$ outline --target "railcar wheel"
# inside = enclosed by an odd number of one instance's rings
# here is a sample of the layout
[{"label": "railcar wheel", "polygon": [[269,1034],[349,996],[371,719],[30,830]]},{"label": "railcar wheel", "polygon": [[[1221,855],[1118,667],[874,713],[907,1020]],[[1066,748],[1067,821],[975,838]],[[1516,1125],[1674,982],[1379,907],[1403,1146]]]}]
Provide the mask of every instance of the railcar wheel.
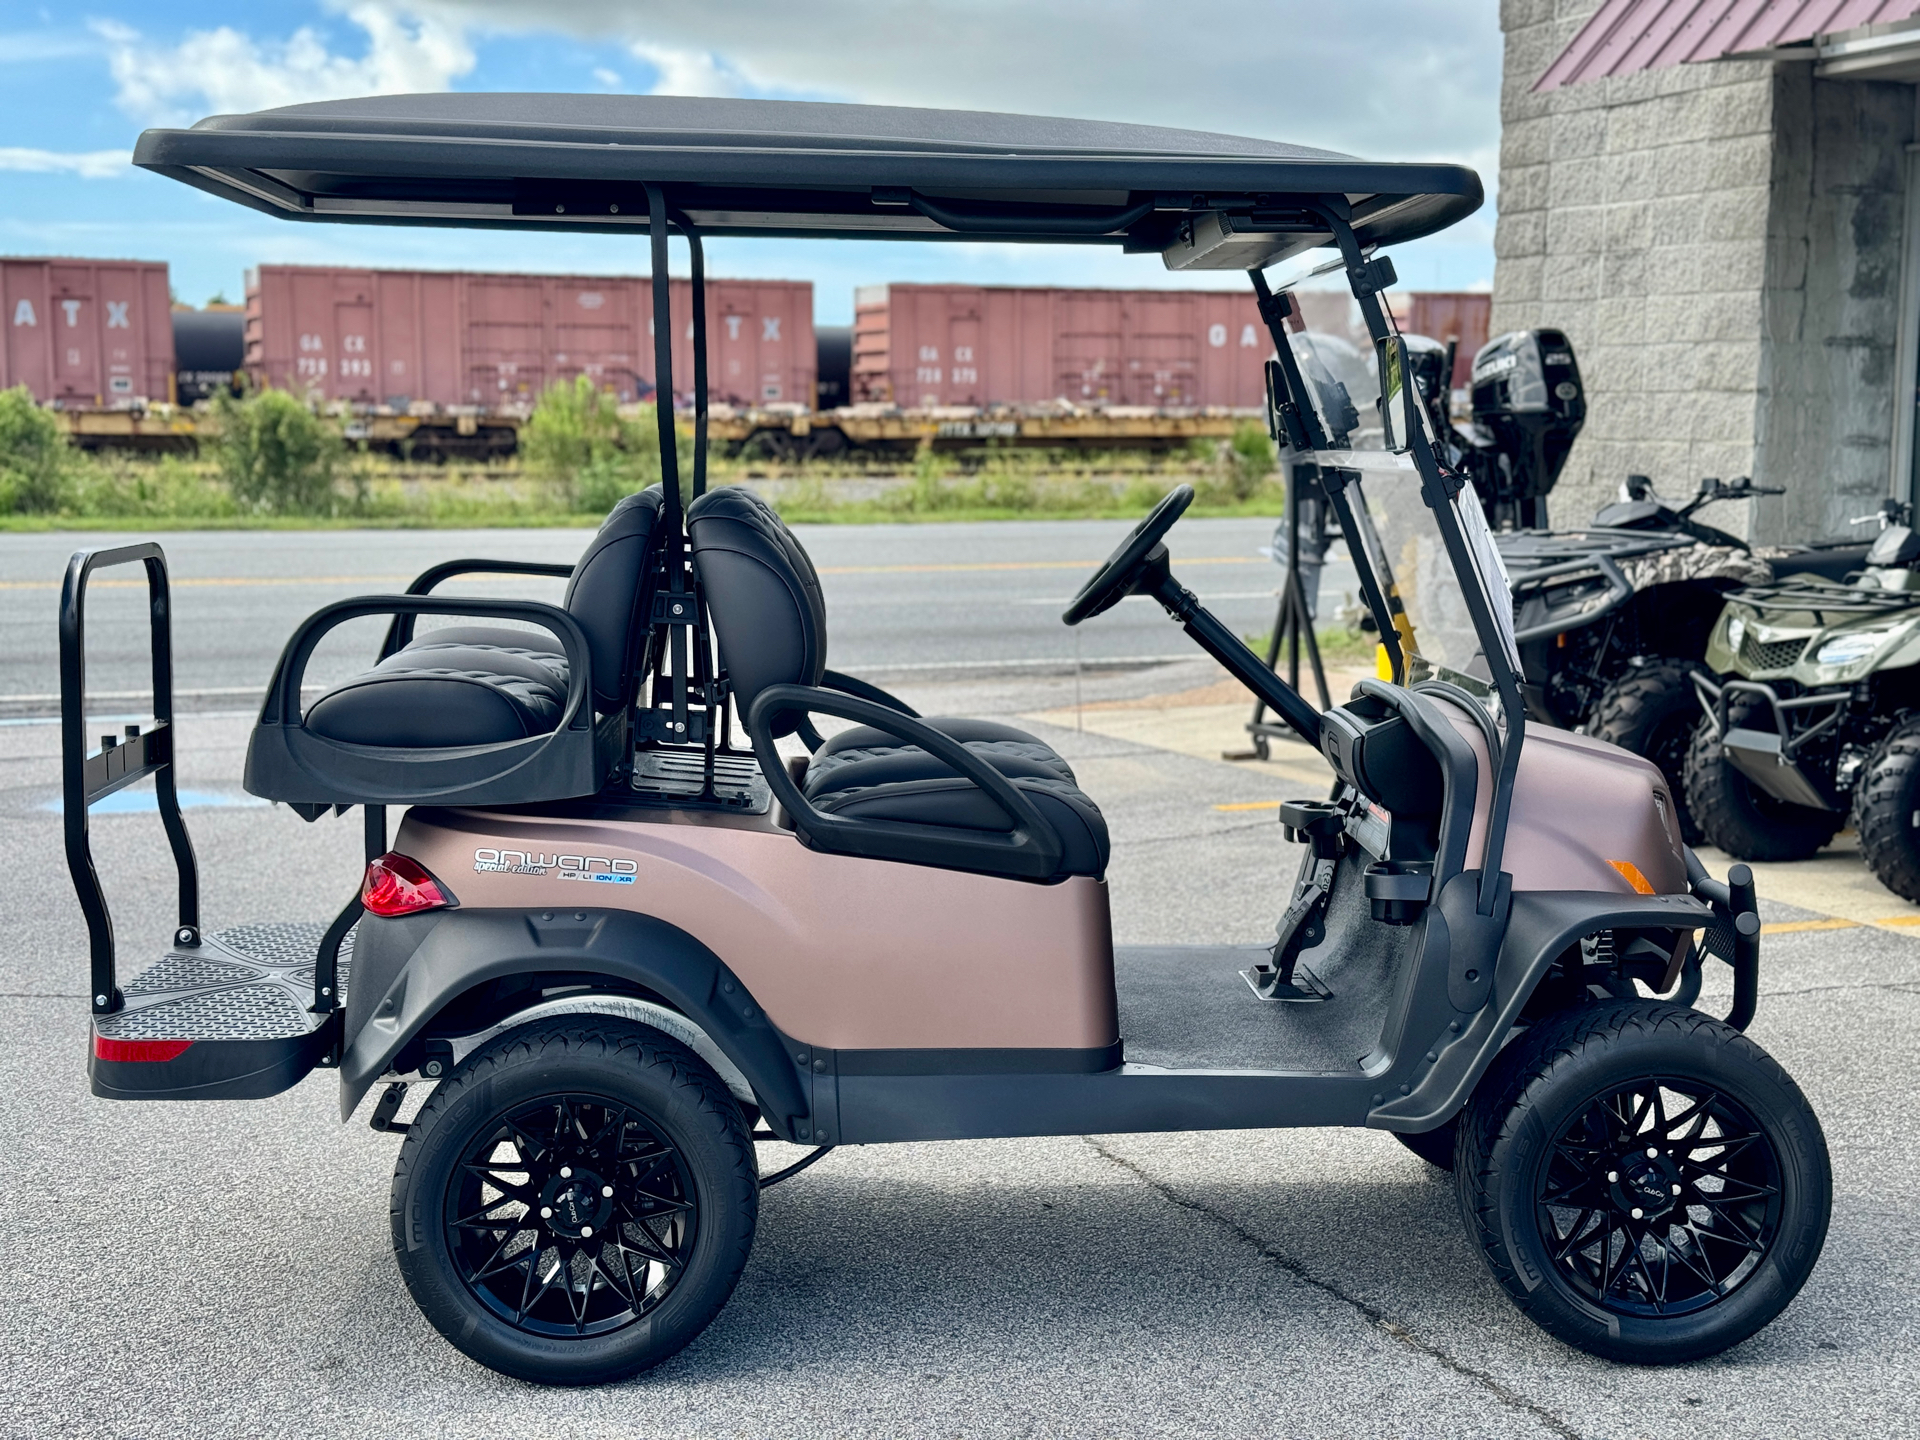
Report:
[{"label": "railcar wheel", "polygon": [[1596,704],[1586,732],[1598,739],[1612,743],[1652,761],[1666,777],[1683,843],[1697,846],[1704,836],[1687,803],[1684,780],[1688,752],[1701,712],[1692,677],[1693,663],[1675,659],[1656,659],[1632,669],[1604,690]]},{"label": "railcar wheel", "polygon": [[1920,721],[1908,721],[1888,734],[1870,756],[1855,790],[1853,818],[1867,865],[1890,891],[1910,901],[1920,901]]},{"label": "railcar wheel", "polygon": [[1569,1345],[1628,1364],[1671,1364],[1719,1353],[1768,1325],[1800,1291],[1822,1249],[1831,1211],[1831,1171],[1820,1124],[1792,1079],[1752,1041],[1715,1019],[1682,1007],[1642,1001],[1588,1006],[1537,1026],[1505,1050],[1468,1107],[1456,1179],[1464,1217],[1492,1272],[1527,1316]]},{"label": "railcar wheel", "polygon": [[1712,725],[1703,718],[1695,731],[1685,766],[1685,801],[1707,841],[1741,860],[1768,862],[1808,859],[1833,839],[1845,822],[1840,814],[1786,803],[1762,792],[1728,760]]},{"label": "railcar wheel", "polygon": [[738,1104],[704,1062],[678,1042],[639,1025],[596,1017],[572,1017],[512,1030],[466,1059],[436,1090],[411,1126],[395,1169],[391,1224],[399,1267],[415,1302],[448,1342],[491,1369],[539,1384],[584,1385],[618,1380],[659,1363],[693,1341],[726,1303],[746,1261],[758,1216],[756,1157]]}]

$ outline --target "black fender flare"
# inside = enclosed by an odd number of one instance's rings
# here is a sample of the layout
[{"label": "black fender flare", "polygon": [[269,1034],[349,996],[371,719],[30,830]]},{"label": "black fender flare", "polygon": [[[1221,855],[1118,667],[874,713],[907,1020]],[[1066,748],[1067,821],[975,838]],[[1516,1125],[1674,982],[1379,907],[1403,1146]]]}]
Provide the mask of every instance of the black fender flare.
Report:
[{"label": "black fender flare", "polygon": [[1689,895],[1626,896],[1582,891],[1514,893],[1509,918],[1496,963],[1491,998],[1457,1031],[1443,1033],[1432,1047],[1425,1074],[1406,1092],[1371,1108],[1365,1123],[1370,1127],[1409,1133],[1425,1132],[1443,1125],[1463,1107],[1512,1032],[1524,1008],[1555,959],[1584,935],[1606,929],[1690,929],[1712,927],[1716,914],[1708,903]]},{"label": "black fender flare", "polygon": [[[385,990],[363,1010],[349,991],[351,1015],[366,1017],[346,1034],[340,1062],[341,1116],[345,1120],[402,1049],[449,1004],[481,983],[542,972],[605,976],[652,992],[701,1028],[745,1076],[773,1129],[795,1135],[810,1112],[809,1093],[793,1044],[773,1025],[748,989],[705,944],[673,925],[652,916],[621,910],[547,911],[461,908],[401,921],[363,920],[356,937],[353,982],[385,980]],[[433,921],[422,933],[419,920]]]}]

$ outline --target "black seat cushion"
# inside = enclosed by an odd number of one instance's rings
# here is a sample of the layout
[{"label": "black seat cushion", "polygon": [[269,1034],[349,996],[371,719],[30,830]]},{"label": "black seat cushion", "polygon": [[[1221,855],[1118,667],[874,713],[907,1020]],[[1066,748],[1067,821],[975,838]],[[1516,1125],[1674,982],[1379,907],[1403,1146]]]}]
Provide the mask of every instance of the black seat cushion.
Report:
[{"label": "black seat cushion", "polygon": [[433,748],[492,744],[552,732],[564,709],[567,685],[563,663],[557,670],[551,656],[490,644],[471,645],[437,640],[432,634],[318,698],[307,710],[304,723],[310,732],[344,743],[395,748]]},{"label": "black seat cushion", "polygon": [[[311,732],[344,743],[407,749],[473,746],[517,740],[552,732],[564,710],[570,670],[560,637],[547,630],[483,624],[448,625],[421,633],[401,651],[320,697],[307,710],[304,723]],[[564,605],[586,635],[592,672],[594,709],[613,712],[631,699],[636,640],[648,623],[664,494],[657,485],[620,501],[603,522],[569,578]]]},{"label": "black seat cushion", "polygon": [[[1068,763],[1049,746],[1031,734],[997,722],[959,717],[928,717],[922,722],[958,741],[1006,773],[1030,773],[1076,784],[1076,778]],[[894,778],[920,778],[934,774],[950,774],[950,769],[927,752],[877,728],[856,726],[831,736],[811,758],[807,774],[809,790],[849,764],[885,758],[895,761]],[[1030,771],[1009,769],[1001,760],[1022,761],[1039,768]],[[917,773],[905,774],[904,765],[910,765]]]},{"label": "black seat cushion", "polygon": [[[825,602],[811,561],[770,505],[754,492],[731,485],[709,492],[689,506],[687,522],[693,555],[725,670],[742,714],[748,713],[762,689],[778,684],[818,685],[826,664]],[[787,715],[772,727],[775,736],[793,733],[800,717]]]},{"label": "black seat cushion", "polygon": [[610,714],[633,700],[636,681],[633,671],[641,638],[648,627],[665,498],[659,485],[621,499],[607,516],[573,570],[562,605],[584,629],[592,662],[595,709]]},{"label": "black seat cushion", "polygon": [[[893,771],[904,762],[914,764],[912,756],[896,756],[845,765],[816,786],[808,784],[808,797],[817,810],[833,815],[1006,833],[1011,827],[1007,813],[973,782],[953,774],[896,780]],[[1028,797],[1061,840],[1063,854],[1052,878],[1103,875],[1110,856],[1110,840],[1103,817],[1094,802],[1074,785],[1048,773],[1019,775],[1016,768],[1046,771],[1044,766],[1003,757],[995,765]]]}]

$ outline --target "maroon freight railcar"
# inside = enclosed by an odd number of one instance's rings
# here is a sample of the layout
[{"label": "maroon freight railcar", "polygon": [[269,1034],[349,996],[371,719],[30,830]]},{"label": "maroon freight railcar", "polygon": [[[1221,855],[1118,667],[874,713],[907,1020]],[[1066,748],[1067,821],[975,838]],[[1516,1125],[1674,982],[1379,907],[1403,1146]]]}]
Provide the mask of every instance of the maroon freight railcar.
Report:
[{"label": "maroon freight railcar", "polygon": [[24,385],[38,401],[64,408],[128,407],[171,399],[174,350],[166,263],[55,258],[0,258],[0,321],[6,336],[0,347],[0,389]]},{"label": "maroon freight railcar", "polygon": [[1398,327],[1405,333],[1424,335],[1442,342],[1458,343],[1451,386],[1456,390],[1468,387],[1474,354],[1489,340],[1491,294],[1484,292],[1415,292],[1392,298]]},{"label": "maroon freight railcar", "polygon": [[1081,406],[1215,407],[1256,408],[1265,404],[1264,365],[1273,349],[1250,292],[1150,291],[897,284],[856,291],[853,379],[854,399],[909,408],[1039,403],[1062,399]]},{"label": "maroon freight railcar", "polygon": [[[322,400],[405,410],[427,408],[512,413],[527,410],[546,386],[584,374],[626,402],[646,398],[654,389],[651,282],[645,277],[541,275],[379,270],[274,265],[249,272],[246,302],[246,364],[256,381]],[[813,404],[816,362],[810,282],[709,279],[707,283],[710,394],[717,405]],[[674,388],[691,393],[690,281],[672,281]]]}]

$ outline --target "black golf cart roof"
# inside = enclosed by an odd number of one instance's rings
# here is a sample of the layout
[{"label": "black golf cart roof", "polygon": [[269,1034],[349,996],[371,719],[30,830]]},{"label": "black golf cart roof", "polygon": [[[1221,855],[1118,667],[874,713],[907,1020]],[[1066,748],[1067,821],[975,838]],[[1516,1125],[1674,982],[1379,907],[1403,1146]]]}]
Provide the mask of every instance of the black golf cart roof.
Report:
[{"label": "black golf cart roof", "polygon": [[644,229],[646,182],[663,186],[667,202],[707,234],[1095,243],[1154,253],[1222,221],[1241,246],[1221,248],[1212,266],[1252,254],[1260,265],[1330,240],[1326,226],[1304,204],[1345,202],[1362,245],[1402,242],[1444,228],[1478,208],[1483,193],[1476,173],[1457,165],[1378,163],[1279,142],[1159,127],[991,113],[786,101],[549,94],[432,94],[370,97],[211,117],[186,130],[147,130],[136,147],[134,163],[281,218],[312,221],[563,230]]}]

